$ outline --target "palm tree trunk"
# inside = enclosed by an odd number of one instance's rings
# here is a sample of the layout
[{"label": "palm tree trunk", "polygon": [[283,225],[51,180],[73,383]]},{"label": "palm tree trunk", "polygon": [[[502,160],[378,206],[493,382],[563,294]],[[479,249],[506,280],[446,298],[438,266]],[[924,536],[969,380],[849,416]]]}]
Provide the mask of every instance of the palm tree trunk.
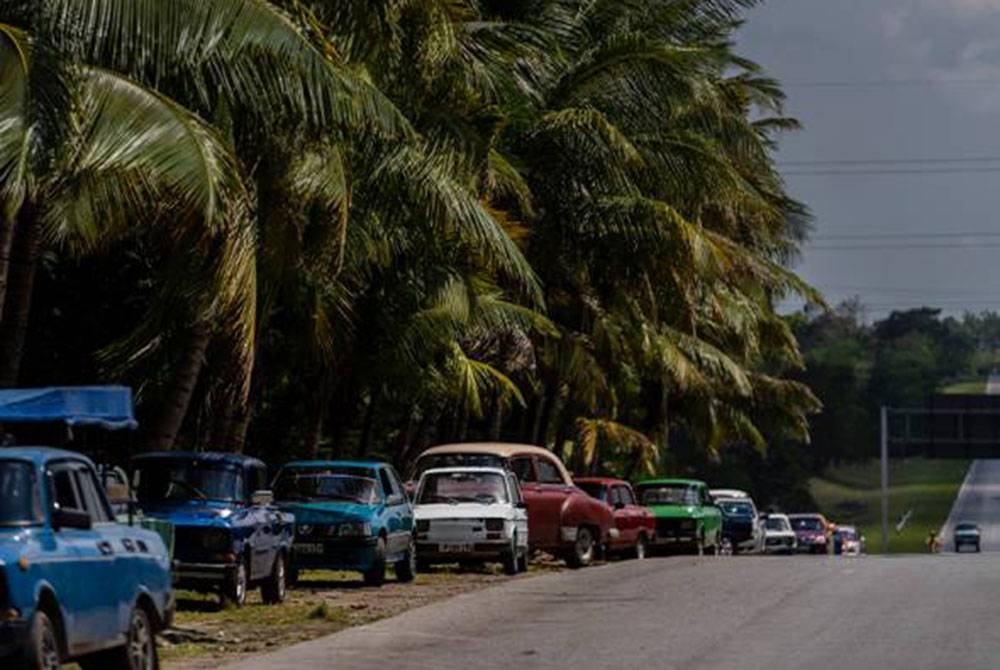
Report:
[{"label": "palm tree trunk", "polygon": [[371,456],[372,452],[372,437],[377,400],[377,394],[373,393],[366,409],[363,423],[360,447],[360,452],[361,456],[366,458]]},{"label": "palm tree trunk", "polygon": [[2,322],[5,303],[8,287],[8,280],[10,272],[10,263],[13,243],[15,236],[17,218],[14,217],[9,219],[5,218],[0,222],[0,322]]},{"label": "palm tree trunk", "polygon": [[177,371],[169,386],[161,414],[154,421],[147,439],[147,444],[150,450],[167,450],[172,449],[183,422],[205,361],[205,356],[211,337],[211,328],[206,320],[202,319],[193,324],[187,343],[187,348],[178,366]]},{"label": "palm tree trunk", "polygon": [[4,291],[4,316],[0,330],[0,387],[12,387],[17,385],[23,357],[41,245],[41,230],[37,220],[37,213],[34,207],[27,205],[21,210],[16,223],[16,232],[11,243],[7,282]]}]

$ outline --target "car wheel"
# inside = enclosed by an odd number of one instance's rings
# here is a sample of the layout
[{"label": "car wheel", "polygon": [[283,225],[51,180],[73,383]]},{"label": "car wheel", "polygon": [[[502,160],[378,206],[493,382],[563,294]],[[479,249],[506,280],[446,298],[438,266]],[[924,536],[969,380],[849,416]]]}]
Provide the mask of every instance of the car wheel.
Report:
[{"label": "car wheel", "polygon": [[285,601],[287,581],[286,579],[287,569],[287,562],[284,554],[280,551],[276,556],[270,574],[261,586],[261,593],[262,599],[265,604],[279,604]]},{"label": "car wheel", "polygon": [[520,564],[517,537],[516,532],[512,537],[510,547],[503,557],[503,567],[505,574],[512,576],[517,574],[519,571]]},{"label": "car wheel", "polygon": [[159,665],[154,631],[147,614],[141,607],[137,607],[132,613],[126,638],[126,645],[96,654],[80,661],[83,670],[157,670]]},{"label": "car wheel", "polygon": [[595,541],[591,530],[584,526],[578,527],[577,537],[572,549],[566,557],[566,561],[569,567],[574,568],[584,567],[588,565],[593,561],[595,550]]},{"label": "car wheel", "polygon": [[719,546],[718,553],[725,556],[733,556],[736,552],[732,540],[728,537],[723,537]]},{"label": "car wheel", "polygon": [[56,629],[48,615],[43,611],[37,610],[32,618],[29,635],[28,645],[25,653],[26,667],[32,670],[59,670],[61,663],[58,639]]},{"label": "car wheel", "polygon": [[287,566],[287,571],[286,582],[288,586],[292,586],[297,585],[299,581],[301,576],[299,568],[298,568],[289,562]]},{"label": "car wheel", "polygon": [[633,555],[636,560],[642,560],[646,558],[647,552],[647,541],[645,535],[640,534],[637,539],[636,544],[633,551]]},{"label": "car wheel", "polygon": [[696,555],[701,556],[705,555],[706,551],[705,540],[703,532],[699,532],[696,542],[695,549]]},{"label": "car wheel", "polygon": [[222,595],[223,604],[230,604],[236,607],[243,607],[246,602],[249,583],[249,576],[245,560],[240,562],[228,577],[226,583],[223,588]]},{"label": "car wheel", "polygon": [[520,572],[528,572],[528,550],[523,548],[518,555],[518,568]]},{"label": "car wheel", "polygon": [[369,570],[363,573],[364,583],[369,586],[381,586],[385,580],[386,564],[385,560],[386,550],[386,543],[385,538],[379,537],[376,544],[374,564]]},{"label": "car wheel", "polygon": [[415,541],[411,536],[407,550],[402,559],[394,565],[395,569],[397,581],[404,583],[412,582],[418,570],[417,566],[416,549]]}]

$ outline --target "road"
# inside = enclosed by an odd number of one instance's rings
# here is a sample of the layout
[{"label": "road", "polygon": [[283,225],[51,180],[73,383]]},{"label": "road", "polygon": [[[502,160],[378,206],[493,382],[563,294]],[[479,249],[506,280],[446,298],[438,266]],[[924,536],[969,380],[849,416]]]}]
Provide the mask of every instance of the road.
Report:
[{"label": "road", "polygon": [[944,551],[953,551],[953,531],[956,523],[968,521],[979,524],[981,531],[981,546],[983,552],[1000,551],[1000,460],[978,460],[973,462],[968,475],[957,497],[949,518],[941,530]]},{"label": "road", "polygon": [[599,668],[681,669],[752,668],[787,669],[844,667],[867,669],[996,668],[1000,663],[1000,607],[1000,555],[943,554],[886,558],[794,557],[671,557],[619,563],[577,571],[515,580],[498,587],[411,611],[403,615],[228,666],[232,670],[320,669],[357,670],[451,670]]}]

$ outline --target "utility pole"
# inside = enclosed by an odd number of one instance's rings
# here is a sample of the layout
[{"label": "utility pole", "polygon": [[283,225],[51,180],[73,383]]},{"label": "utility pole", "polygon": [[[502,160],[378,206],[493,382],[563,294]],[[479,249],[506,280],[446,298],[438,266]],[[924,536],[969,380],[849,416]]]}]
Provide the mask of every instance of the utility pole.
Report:
[{"label": "utility pole", "polygon": [[889,461],[888,438],[888,408],[882,405],[880,420],[881,462],[881,517],[882,551],[883,555],[888,554],[889,538]]}]

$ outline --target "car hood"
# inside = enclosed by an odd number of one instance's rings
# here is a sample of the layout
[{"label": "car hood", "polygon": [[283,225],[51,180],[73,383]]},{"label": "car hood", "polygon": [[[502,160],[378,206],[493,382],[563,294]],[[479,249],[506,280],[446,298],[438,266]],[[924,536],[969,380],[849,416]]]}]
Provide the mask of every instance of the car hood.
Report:
[{"label": "car hood", "polygon": [[279,503],[278,507],[282,510],[293,514],[297,525],[333,525],[348,522],[367,522],[376,516],[380,506],[343,502],[299,502],[294,503]]},{"label": "car hood", "polygon": [[417,505],[414,509],[414,515],[417,520],[453,519],[508,518],[512,511],[511,505],[501,504],[458,503],[460,504],[437,504]]},{"label": "car hood", "polygon": [[797,536],[810,539],[822,537],[826,537],[825,533],[821,531],[809,530],[795,530],[794,532]]},{"label": "car hood", "polygon": [[168,521],[177,526],[200,526],[223,527],[229,526],[237,518],[243,516],[246,512],[245,508],[231,504],[211,502],[191,501],[175,504],[144,505],[141,512],[148,517]]},{"label": "car hood", "polygon": [[796,533],[792,531],[788,530],[765,530],[765,537],[796,537]]}]

